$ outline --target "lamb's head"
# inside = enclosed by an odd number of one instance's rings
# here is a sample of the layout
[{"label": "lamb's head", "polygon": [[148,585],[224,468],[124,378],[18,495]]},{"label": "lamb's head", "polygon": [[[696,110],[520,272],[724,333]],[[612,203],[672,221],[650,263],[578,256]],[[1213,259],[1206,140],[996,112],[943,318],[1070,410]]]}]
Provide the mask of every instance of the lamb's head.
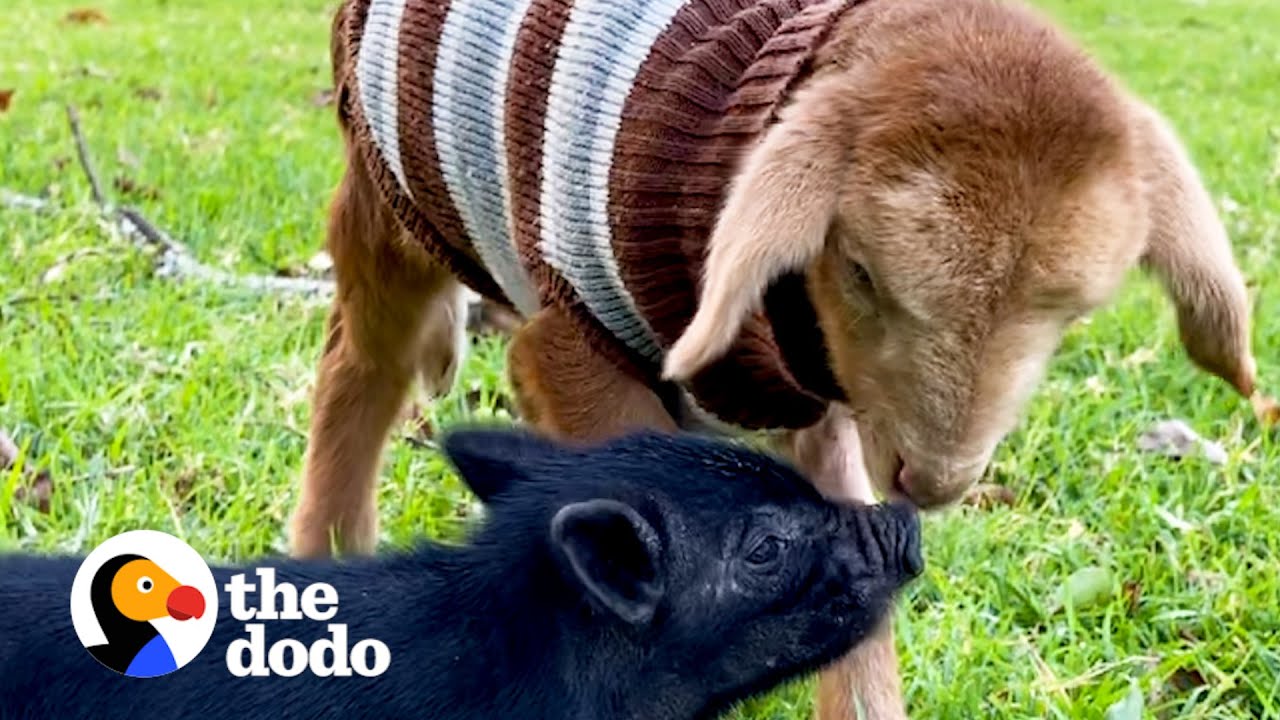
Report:
[{"label": "lamb's head", "polygon": [[457,430],[445,440],[445,450],[468,483],[487,501],[495,520],[518,515],[518,525],[545,527],[544,546],[569,594],[578,598],[591,623],[624,649],[635,665],[625,669],[647,694],[699,717],[820,667],[846,654],[881,622],[899,590],[922,571],[917,513],[907,505],[838,505],[822,497],[794,468],[772,457],[746,448],[692,436],[639,433],[592,446],[566,446],[522,432]]},{"label": "lamb's head", "polygon": [[1224,231],[1194,168],[1167,123],[1120,87],[1059,32],[1031,11],[987,0],[907,0],[867,4],[846,18],[777,122],[746,157],[709,245],[699,310],[667,358],[666,377],[686,380],[725,352],[769,285],[783,273],[803,272],[824,334],[832,369],[858,415],[869,472],[882,492],[903,494],[923,508],[957,500],[985,470],[999,441],[1011,430],[1069,323],[1107,302],[1135,266],[1144,265],[1161,277],[1177,308],[1184,345],[1193,360],[1249,396],[1254,386],[1247,295]]}]

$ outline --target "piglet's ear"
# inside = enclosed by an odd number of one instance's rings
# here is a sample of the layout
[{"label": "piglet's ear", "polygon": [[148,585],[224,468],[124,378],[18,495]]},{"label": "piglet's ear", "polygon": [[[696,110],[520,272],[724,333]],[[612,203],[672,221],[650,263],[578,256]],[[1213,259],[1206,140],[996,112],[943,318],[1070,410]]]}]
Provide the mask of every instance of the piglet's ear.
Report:
[{"label": "piglet's ear", "polygon": [[563,506],[553,518],[551,525],[552,540],[557,552],[563,555],[580,584],[603,606],[629,624],[638,625],[650,622],[665,591],[662,575],[662,545],[654,528],[631,507],[621,502],[608,499],[597,499]]},{"label": "piglet's ear", "polygon": [[563,450],[553,442],[526,431],[510,429],[467,429],[449,431],[441,442],[442,450],[471,490],[483,501],[487,503],[519,482],[526,482],[535,475],[534,469],[548,460],[563,455]]},{"label": "piglet's ear", "polygon": [[698,308],[690,324],[668,353],[662,373],[665,379],[684,381],[724,354],[731,346],[748,316],[758,307],[770,283],[783,274],[803,268],[820,256],[835,210],[842,154],[831,144],[829,127],[833,124],[823,108],[824,87],[810,88],[765,135],[761,143],[750,153],[736,175],[708,243]]}]

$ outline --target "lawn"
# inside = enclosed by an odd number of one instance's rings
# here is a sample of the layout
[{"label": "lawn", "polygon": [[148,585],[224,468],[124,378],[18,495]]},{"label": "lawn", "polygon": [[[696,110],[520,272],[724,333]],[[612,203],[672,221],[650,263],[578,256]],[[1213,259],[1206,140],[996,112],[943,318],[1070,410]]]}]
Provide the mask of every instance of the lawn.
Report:
[{"label": "lawn", "polygon": [[[229,0],[199,4],[159,0],[102,0],[88,23],[63,22],[73,4],[11,0],[0,53],[0,90],[15,90],[0,120],[0,188],[49,198],[45,212],[0,207],[0,424],[22,448],[21,466],[0,474],[0,546],[85,552],[115,532],[146,527],[177,534],[213,561],[285,550],[283,525],[292,507],[307,426],[309,392],[326,310],[323,301],[155,277],[152,259],[102,223],[76,159],[63,104],[75,103],[106,189],[181,239],[207,265],[244,274],[304,272],[322,242],[324,207],[340,173],[338,136],[325,98],[330,0]],[[1115,304],[1072,329],[1020,427],[1002,446],[987,480],[1010,488],[1012,503],[939,512],[926,522],[928,571],[898,609],[898,639],[910,709],[917,718],[1097,718],[1137,686],[1151,718],[1280,718],[1280,448],[1225,385],[1193,370],[1181,352],[1171,309],[1154,284],[1136,274]],[[1278,390],[1280,255],[1280,4],[1258,0],[1151,0],[1123,5],[1105,0],[1042,0],[1042,4],[1126,81],[1167,113],[1186,140],[1222,210],[1255,298],[1255,340],[1264,388]],[[420,434],[389,447],[379,493],[384,543],[402,545],[421,535],[455,537],[475,513],[475,503]],[[435,425],[507,417],[502,338],[478,336],[456,392],[425,411]],[[1193,457],[1179,462],[1139,452],[1136,439],[1152,422],[1177,417],[1226,448],[1225,465]],[[739,718],[804,718],[810,715],[808,685],[802,683],[742,708]],[[1106,572],[1101,597],[1080,607],[1056,603],[1070,576],[1089,567]],[[48,474],[37,490],[28,488],[37,469]]]}]

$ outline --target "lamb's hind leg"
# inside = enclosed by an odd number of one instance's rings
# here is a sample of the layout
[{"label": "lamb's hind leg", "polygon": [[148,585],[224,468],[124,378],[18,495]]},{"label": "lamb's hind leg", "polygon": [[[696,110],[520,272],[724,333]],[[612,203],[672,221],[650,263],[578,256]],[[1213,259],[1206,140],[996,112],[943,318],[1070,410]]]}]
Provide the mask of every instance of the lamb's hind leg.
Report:
[{"label": "lamb's hind leg", "polygon": [[465,310],[458,282],[416,244],[407,240],[360,163],[351,153],[347,171],[331,207],[327,243],[334,262],[338,290],[329,320],[329,335],[319,367],[300,499],[291,522],[292,553],[304,557],[329,556],[332,538],[342,553],[371,554],[377,539],[376,479],[381,451],[414,377],[420,373],[431,390],[445,391],[456,370]]},{"label": "lamb's hind leg", "polygon": [[657,394],[649,387],[597,352],[564,312],[557,307],[547,307],[536,314],[517,332],[509,347],[508,360],[510,376],[522,417],[543,432],[565,440],[586,442],[606,440],[632,431],[644,429],[673,432],[677,429],[676,423]]},{"label": "lamb's hind leg", "polygon": [[[817,720],[906,720],[907,716],[903,700],[891,617],[886,617],[876,631],[846,657],[819,674],[816,701]],[[872,504],[877,501],[864,465],[861,443],[855,421],[845,408],[834,405],[825,418],[812,427],[796,432],[790,436],[790,451],[797,465],[824,495],[835,499]]]},{"label": "lamb's hind leg", "polygon": [[449,393],[455,384],[469,347],[467,331],[468,313],[468,298],[463,285],[450,277],[444,287],[439,288],[427,309],[420,346],[420,362],[419,369],[424,390],[429,397],[438,397]]}]

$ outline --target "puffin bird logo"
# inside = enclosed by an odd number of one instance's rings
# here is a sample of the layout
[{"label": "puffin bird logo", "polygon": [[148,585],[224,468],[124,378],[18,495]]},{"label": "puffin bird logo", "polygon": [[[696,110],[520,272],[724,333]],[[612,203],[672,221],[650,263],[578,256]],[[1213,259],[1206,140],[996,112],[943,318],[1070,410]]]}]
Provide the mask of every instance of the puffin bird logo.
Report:
[{"label": "puffin bird logo", "polygon": [[158,677],[175,671],[194,658],[211,637],[217,609],[217,593],[212,574],[197,553],[176,537],[155,531],[134,531],[109,538],[84,560],[73,584],[71,602],[72,619],[81,642],[99,663],[125,676],[143,678]]}]

